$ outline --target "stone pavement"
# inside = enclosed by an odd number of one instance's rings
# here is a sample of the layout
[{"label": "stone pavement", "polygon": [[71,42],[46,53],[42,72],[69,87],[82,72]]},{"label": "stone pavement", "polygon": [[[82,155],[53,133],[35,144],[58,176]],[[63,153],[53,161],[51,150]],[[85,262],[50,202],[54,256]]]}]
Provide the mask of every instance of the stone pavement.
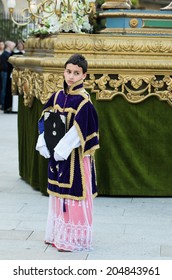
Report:
[{"label": "stone pavement", "polygon": [[48,205],[48,197],[43,196],[40,192],[34,190],[19,177],[18,170],[17,125],[17,114],[3,114],[1,111],[0,116],[0,214],[0,259],[3,260],[47,260],[129,260],[172,260],[172,197],[159,198],[131,197],[97,197],[94,201],[94,225],[93,240],[94,250],[90,252],[72,253],[60,253],[54,248],[44,244],[44,231],[46,222]]}]

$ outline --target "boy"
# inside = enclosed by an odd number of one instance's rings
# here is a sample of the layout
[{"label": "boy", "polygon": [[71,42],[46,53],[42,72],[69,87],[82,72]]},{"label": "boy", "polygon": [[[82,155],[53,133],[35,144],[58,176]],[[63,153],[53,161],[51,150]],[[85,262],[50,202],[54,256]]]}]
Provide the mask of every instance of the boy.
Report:
[{"label": "boy", "polygon": [[[83,87],[83,82],[86,77],[87,71],[87,62],[84,56],[78,54],[74,54],[69,58],[65,64],[64,77],[64,88],[53,94],[45,106],[39,121],[39,130],[40,134],[37,143],[36,148],[43,157],[49,158],[48,169],[48,183],[49,203],[49,210],[45,238],[45,242],[53,245],[60,251],[73,251],[90,250],[92,246],[92,199],[97,195],[96,188],[96,182],[94,158],[95,150],[99,148],[98,118],[89,95]],[[46,111],[53,111],[57,112],[66,119],[66,128],[67,132],[64,136],[54,148],[54,154],[50,156],[50,152],[47,148],[44,137],[44,123],[43,116]]]}]

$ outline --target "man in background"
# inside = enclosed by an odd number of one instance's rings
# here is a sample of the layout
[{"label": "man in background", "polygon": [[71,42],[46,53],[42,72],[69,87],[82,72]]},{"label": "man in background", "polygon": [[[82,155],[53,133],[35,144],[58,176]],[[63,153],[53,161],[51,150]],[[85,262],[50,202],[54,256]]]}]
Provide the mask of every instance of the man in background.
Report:
[{"label": "man in background", "polygon": [[5,112],[10,112],[11,110],[12,104],[11,85],[11,75],[13,68],[12,64],[8,62],[9,57],[11,56],[16,44],[14,42],[10,41],[6,41],[5,44],[5,48],[1,56],[1,83],[0,102],[0,108]]},{"label": "man in background", "polygon": [[[2,42],[4,41],[0,39],[0,94],[1,92],[1,54],[3,53],[5,46],[4,42]],[[0,109],[1,109],[1,108],[0,107]]]}]

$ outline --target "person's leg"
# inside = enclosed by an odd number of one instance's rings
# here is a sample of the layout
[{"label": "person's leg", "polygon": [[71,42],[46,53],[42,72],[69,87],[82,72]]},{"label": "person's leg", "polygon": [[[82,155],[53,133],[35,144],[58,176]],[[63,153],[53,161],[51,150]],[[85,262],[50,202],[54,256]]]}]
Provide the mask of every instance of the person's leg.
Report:
[{"label": "person's leg", "polygon": [[6,91],[4,103],[4,113],[10,113],[12,110],[12,99],[11,84],[11,79],[8,74],[6,84]]},{"label": "person's leg", "polygon": [[7,78],[7,72],[3,72],[2,70],[1,75],[1,92],[0,99],[1,97],[0,103],[2,107],[2,110],[4,110],[5,97],[6,93]]}]

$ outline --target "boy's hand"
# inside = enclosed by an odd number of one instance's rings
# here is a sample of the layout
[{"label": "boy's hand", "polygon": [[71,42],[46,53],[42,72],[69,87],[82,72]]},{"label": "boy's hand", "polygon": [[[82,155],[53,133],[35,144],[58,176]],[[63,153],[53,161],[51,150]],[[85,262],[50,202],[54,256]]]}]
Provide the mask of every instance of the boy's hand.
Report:
[{"label": "boy's hand", "polygon": [[36,146],[36,150],[39,151],[40,155],[41,155],[45,158],[50,158],[50,153],[46,145],[46,143],[44,137],[44,133],[43,133],[39,135]]},{"label": "boy's hand", "polygon": [[40,155],[41,155],[45,158],[50,158],[50,153],[47,147],[45,146],[43,146],[39,148],[39,151]]},{"label": "boy's hand", "polygon": [[65,159],[58,154],[59,153],[54,152],[54,157],[55,161],[63,161]]}]

